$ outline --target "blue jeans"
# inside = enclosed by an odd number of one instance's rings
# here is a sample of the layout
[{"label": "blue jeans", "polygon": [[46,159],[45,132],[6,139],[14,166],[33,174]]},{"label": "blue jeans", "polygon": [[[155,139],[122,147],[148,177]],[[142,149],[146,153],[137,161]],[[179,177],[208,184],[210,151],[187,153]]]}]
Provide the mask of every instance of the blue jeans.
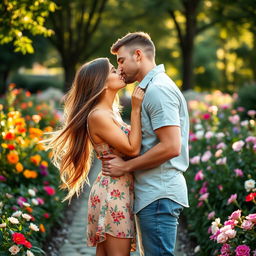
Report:
[{"label": "blue jeans", "polygon": [[155,201],[141,210],[138,214],[142,238],[142,243],[144,248],[145,256],[174,256],[174,252],[176,240],[176,236],[177,230],[178,220],[180,213],[183,209],[183,207],[177,203],[167,198],[163,198]]}]

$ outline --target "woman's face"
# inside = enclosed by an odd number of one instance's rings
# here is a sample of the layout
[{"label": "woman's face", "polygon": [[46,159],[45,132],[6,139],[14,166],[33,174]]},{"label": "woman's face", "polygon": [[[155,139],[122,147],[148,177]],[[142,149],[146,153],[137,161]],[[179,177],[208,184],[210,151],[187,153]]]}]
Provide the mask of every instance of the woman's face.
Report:
[{"label": "woman's face", "polygon": [[110,71],[106,81],[106,85],[105,85],[107,89],[114,90],[118,90],[125,87],[126,85],[126,84],[123,77],[121,76],[120,72],[118,72],[114,66],[110,63],[109,65],[110,67]]}]

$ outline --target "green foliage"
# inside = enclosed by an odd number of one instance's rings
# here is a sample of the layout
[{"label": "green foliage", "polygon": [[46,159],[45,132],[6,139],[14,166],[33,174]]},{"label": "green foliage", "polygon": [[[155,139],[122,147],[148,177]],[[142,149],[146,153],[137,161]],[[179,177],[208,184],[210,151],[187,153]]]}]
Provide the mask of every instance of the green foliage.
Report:
[{"label": "green foliage", "polygon": [[[235,107],[244,107],[246,111],[245,113],[250,110],[256,110],[256,84],[248,84],[240,89],[238,92],[238,98],[236,102],[235,103]],[[243,116],[245,116],[244,114]]]},{"label": "green foliage", "polygon": [[12,42],[15,48],[15,52],[21,52],[24,54],[29,53],[33,53],[34,51],[31,38],[28,32],[34,35],[39,35],[49,36],[53,34],[53,30],[47,29],[44,25],[46,19],[50,12],[54,12],[56,8],[56,4],[52,1],[48,0],[25,0],[21,1],[17,0],[4,0],[0,2],[0,44],[4,44]]}]

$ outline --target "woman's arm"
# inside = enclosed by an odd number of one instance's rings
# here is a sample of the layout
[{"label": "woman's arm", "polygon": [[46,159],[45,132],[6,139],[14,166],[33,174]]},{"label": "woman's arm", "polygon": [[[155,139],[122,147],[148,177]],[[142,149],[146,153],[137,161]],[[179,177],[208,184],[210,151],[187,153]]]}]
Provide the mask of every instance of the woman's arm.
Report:
[{"label": "woman's arm", "polygon": [[93,135],[97,137],[101,140],[115,148],[118,151],[128,156],[136,156],[139,154],[141,145],[141,122],[140,118],[141,106],[144,95],[144,92],[140,88],[136,87],[133,93],[132,98],[131,126],[131,131],[128,137],[113,120],[113,118],[104,110],[97,110],[93,112],[90,116],[89,121],[90,130]]}]

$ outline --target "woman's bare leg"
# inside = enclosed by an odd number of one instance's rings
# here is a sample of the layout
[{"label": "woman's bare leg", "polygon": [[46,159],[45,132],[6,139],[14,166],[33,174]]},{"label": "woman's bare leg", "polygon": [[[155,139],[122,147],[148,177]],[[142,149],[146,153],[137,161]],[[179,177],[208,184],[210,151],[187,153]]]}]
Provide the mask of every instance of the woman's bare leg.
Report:
[{"label": "woman's bare leg", "polygon": [[104,242],[101,243],[98,243],[96,249],[96,256],[107,256],[106,251],[105,253]]},{"label": "woman's bare leg", "polygon": [[104,248],[107,253],[107,256],[130,256],[131,243],[131,239],[129,238],[118,238],[107,234],[107,238],[105,242],[104,240]]}]

